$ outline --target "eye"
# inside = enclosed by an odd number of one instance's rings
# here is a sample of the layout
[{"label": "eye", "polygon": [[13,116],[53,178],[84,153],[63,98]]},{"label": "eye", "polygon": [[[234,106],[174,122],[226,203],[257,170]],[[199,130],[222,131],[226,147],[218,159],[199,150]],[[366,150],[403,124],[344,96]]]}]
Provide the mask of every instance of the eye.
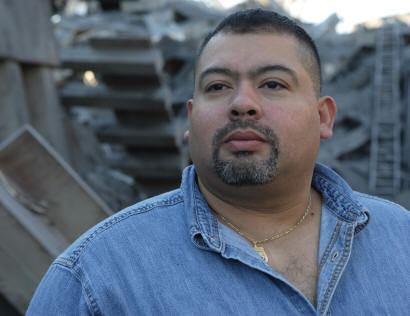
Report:
[{"label": "eye", "polygon": [[212,84],[206,87],[205,91],[208,92],[213,92],[220,91],[224,90],[228,88],[227,85],[226,85],[222,83],[216,83]]},{"label": "eye", "polygon": [[261,86],[261,88],[266,88],[276,90],[285,88],[285,85],[282,84],[277,81],[269,80],[271,81],[264,82]]}]

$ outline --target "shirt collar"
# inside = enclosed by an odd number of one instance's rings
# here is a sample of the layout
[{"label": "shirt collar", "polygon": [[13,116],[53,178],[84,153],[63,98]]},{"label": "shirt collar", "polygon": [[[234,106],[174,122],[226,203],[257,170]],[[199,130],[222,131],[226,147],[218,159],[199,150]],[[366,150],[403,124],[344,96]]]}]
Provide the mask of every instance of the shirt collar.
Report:
[{"label": "shirt collar", "polygon": [[322,195],[324,202],[329,210],[340,219],[349,223],[357,222],[358,227],[363,228],[368,221],[369,217],[367,209],[358,201],[353,190],[342,177],[328,167],[320,163],[316,163],[312,180],[312,184]]},{"label": "shirt collar", "polygon": [[[211,210],[208,204],[200,191],[196,181],[196,173],[194,165],[190,165],[183,170],[181,188],[184,198],[185,210],[192,240],[197,246],[206,250],[221,252],[223,245],[220,231],[218,225],[218,220]],[[329,210],[341,220],[350,223],[356,223],[356,233],[365,227],[369,219],[368,212],[354,196],[354,192],[346,182],[335,172],[322,164],[317,163],[314,170],[312,185],[322,194],[324,202]]]},{"label": "shirt collar", "polygon": [[182,177],[181,189],[184,197],[185,211],[187,218],[192,241],[199,247],[208,250],[213,250],[221,253],[222,245],[221,238],[218,226],[218,221],[216,217],[212,212],[208,204],[200,191],[196,181],[196,174],[194,165],[190,165],[184,169]]}]

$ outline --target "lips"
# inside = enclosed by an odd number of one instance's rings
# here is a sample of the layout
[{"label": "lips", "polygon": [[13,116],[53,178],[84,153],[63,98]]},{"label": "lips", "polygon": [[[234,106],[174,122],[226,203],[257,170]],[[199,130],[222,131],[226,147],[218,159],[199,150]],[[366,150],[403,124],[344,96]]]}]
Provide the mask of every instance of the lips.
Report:
[{"label": "lips", "polygon": [[234,152],[253,152],[259,150],[260,148],[266,141],[264,137],[253,131],[241,131],[237,130],[229,134],[222,142],[227,145],[230,150]]},{"label": "lips", "polygon": [[252,131],[235,131],[227,136],[223,143],[226,143],[232,141],[258,141],[265,142],[265,140],[263,137],[256,133]]}]

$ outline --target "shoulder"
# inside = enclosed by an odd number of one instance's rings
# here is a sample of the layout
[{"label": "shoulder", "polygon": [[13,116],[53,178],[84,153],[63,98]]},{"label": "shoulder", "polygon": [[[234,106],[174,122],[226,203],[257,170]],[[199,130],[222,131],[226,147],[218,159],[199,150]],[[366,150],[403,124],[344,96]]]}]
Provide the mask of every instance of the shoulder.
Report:
[{"label": "shoulder", "polygon": [[181,205],[183,204],[183,197],[180,188],[145,200],[128,207],[114,214],[90,229],[81,236],[56,259],[55,263],[72,268],[82,256],[87,256],[90,248],[97,249],[103,243],[107,247],[114,247],[119,244],[124,237],[132,238],[134,233],[147,233],[151,231],[155,231],[158,226],[164,225],[171,217],[180,216],[182,215]]},{"label": "shoulder", "polygon": [[396,203],[386,199],[379,197],[363,193],[357,192],[353,192],[358,201],[370,210],[373,210],[375,212],[382,212],[386,215],[393,215],[406,218],[410,218],[410,212],[402,206]]},{"label": "shoulder", "polygon": [[410,228],[410,212],[406,209],[400,205],[391,201],[375,196],[363,193],[353,192],[358,201],[364,206],[367,211],[370,218],[370,223],[374,223],[390,228],[394,226],[395,228],[403,231],[403,233],[408,235],[408,232]]}]

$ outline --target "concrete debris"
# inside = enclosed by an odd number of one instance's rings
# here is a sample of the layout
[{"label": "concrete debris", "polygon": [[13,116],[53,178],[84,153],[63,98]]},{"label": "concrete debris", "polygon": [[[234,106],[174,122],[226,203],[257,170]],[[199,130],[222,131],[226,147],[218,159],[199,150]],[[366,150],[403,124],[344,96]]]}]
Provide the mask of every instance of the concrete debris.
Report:
[{"label": "concrete debris", "polygon": [[199,41],[205,34],[223,15],[220,11],[210,9],[199,3],[183,1],[176,1],[165,4],[159,1],[150,1],[150,5],[137,2],[132,11],[128,6],[127,12],[109,12],[80,18],[76,17],[63,18],[56,26],[56,34],[61,36],[61,53],[62,67],[72,71],[72,76],[62,83],[60,91],[61,102],[73,113],[80,107],[90,109],[101,108],[111,110],[117,122],[94,128],[94,133],[101,143],[121,152],[118,156],[123,158],[106,157],[110,166],[133,176],[140,197],[149,196],[178,186],[182,169],[188,160],[186,149],[183,146],[183,135],[186,124],[184,108],[184,104],[191,94],[192,70],[194,55]]},{"label": "concrete debris", "polygon": [[[95,16],[83,17],[77,27],[73,20],[63,20],[57,29],[65,28],[66,23],[70,24],[73,33],[81,35],[62,51],[65,65],[78,73],[86,68],[69,52],[79,46],[89,54],[88,59],[95,62],[85,63],[95,71],[98,78],[103,78],[95,88],[85,87],[80,81],[66,82],[61,91],[62,102],[67,106],[102,107],[111,109],[117,118],[117,125],[94,130],[100,141],[121,146],[128,155],[123,162],[116,160],[112,165],[133,176],[141,190],[143,179],[159,177],[154,169],[161,170],[162,178],[173,179],[172,185],[176,186],[178,182],[178,172],[189,159],[183,144],[182,134],[186,125],[184,103],[192,94],[192,69],[199,41],[224,14],[221,10],[213,10],[198,3],[173,0],[169,5],[162,1],[147,2],[143,1],[123,9],[113,21],[112,12]],[[355,33],[339,34],[335,31],[340,18],[334,13],[320,25],[303,25],[317,42],[323,64],[323,93],[334,96],[339,107],[334,139],[323,143],[319,158],[344,175],[357,189],[378,194],[387,193],[371,187],[370,183],[376,169],[369,166],[369,161],[377,161],[374,145],[377,141],[371,132],[375,124],[375,72],[380,48],[377,43],[378,34],[383,28],[367,28],[362,24]],[[156,58],[146,48],[130,44],[138,38],[142,38],[151,44],[150,49],[159,53],[163,68],[157,68],[158,83],[149,87],[141,85],[142,80],[134,81],[125,75],[154,76],[150,70],[142,71],[127,64],[127,71],[121,71],[121,64],[128,59],[116,60],[117,56],[145,56],[153,65]],[[391,198],[409,188],[409,175],[408,158],[402,158],[400,166],[399,185],[385,196]],[[403,52],[409,49],[409,27],[402,16],[393,23],[398,26],[399,49]],[[248,1],[233,9],[262,6],[287,14],[275,1]],[[105,49],[112,58],[111,67],[93,67],[97,59],[104,54]],[[409,75],[403,61],[401,71],[391,84],[398,89],[400,82],[406,81]],[[156,155],[165,156],[172,147],[182,158],[168,165],[169,159],[152,158]],[[395,131],[408,131],[409,116],[401,115]],[[132,21],[138,21],[138,34],[129,32],[124,36],[124,30],[133,30]],[[410,140],[406,135],[398,146],[408,149]],[[401,87],[399,100],[403,100],[409,92]],[[398,107],[407,113],[406,104],[396,101]],[[95,45],[95,33],[104,45]],[[106,81],[116,71],[116,81]],[[169,91],[165,97],[157,91]],[[405,149],[396,153],[404,157]],[[403,59],[410,55],[403,53]],[[84,25],[88,25],[88,29],[84,31]],[[167,164],[165,172],[163,163]],[[131,87],[131,82],[137,83]]]},{"label": "concrete debris", "polygon": [[23,314],[37,285],[53,260],[60,253],[82,233],[90,227],[113,213],[110,209],[48,143],[45,139],[30,126],[25,126],[5,140],[0,145],[0,215],[2,219],[0,226],[0,250],[2,254],[0,262],[0,277],[1,283],[0,292]]},{"label": "concrete debris", "polygon": [[[388,19],[377,28],[372,29],[358,28],[356,32],[346,35],[336,36],[332,30],[317,40],[324,63],[325,70],[324,93],[335,96],[339,109],[338,118],[336,122],[335,135],[332,140],[323,143],[320,158],[342,174],[357,189],[393,199],[400,197],[400,202],[408,207],[410,206],[409,175],[409,167],[403,162],[408,160],[407,155],[403,152],[410,140],[408,136],[399,136],[408,131],[410,116],[402,114],[408,113],[409,105],[405,98],[409,93],[408,87],[402,85],[409,80],[409,69],[406,58],[410,42],[405,40],[410,31],[410,26],[394,19]],[[351,52],[347,54],[343,45],[350,43]],[[331,69],[326,74],[326,67]]]},{"label": "concrete debris", "polygon": [[[0,46],[0,93],[1,108],[0,123],[0,214],[0,314],[15,309],[10,315],[23,314],[34,289],[52,259],[87,228],[117,210],[134,202],[179,186],[181,170],[191,161],[183,135],[187,126],[185,102],[192,95],[195,55],[201,39],[227,12],[192,1],[145,0],[54,1],[54,32],[58,41],[59,51],[50,39],[52,31],[47,14],[51,14],[49,1],[31,0],[29,6],[24,0],[8,1],[0,0],[0,33],[5,34]],[[352,34],[337,34],[336,29],[339,18],[334,14],[319,25],[303,25],[317,42],[323,65],[323,80],[322,93],[334,96],[338,104],[338,115],[333,139],[322,143],[319,158],[345,177],[354,189],[386,196],[410,208],[410,14],[360,25]],[[260,6],[287,14],[279,4],[272,0],[255,0],[242,3],[231,10]],[[89,13],[83,16],[58,15],[65,11]],[[30,27],[32,22],[39,20],[37,28]]]}]

